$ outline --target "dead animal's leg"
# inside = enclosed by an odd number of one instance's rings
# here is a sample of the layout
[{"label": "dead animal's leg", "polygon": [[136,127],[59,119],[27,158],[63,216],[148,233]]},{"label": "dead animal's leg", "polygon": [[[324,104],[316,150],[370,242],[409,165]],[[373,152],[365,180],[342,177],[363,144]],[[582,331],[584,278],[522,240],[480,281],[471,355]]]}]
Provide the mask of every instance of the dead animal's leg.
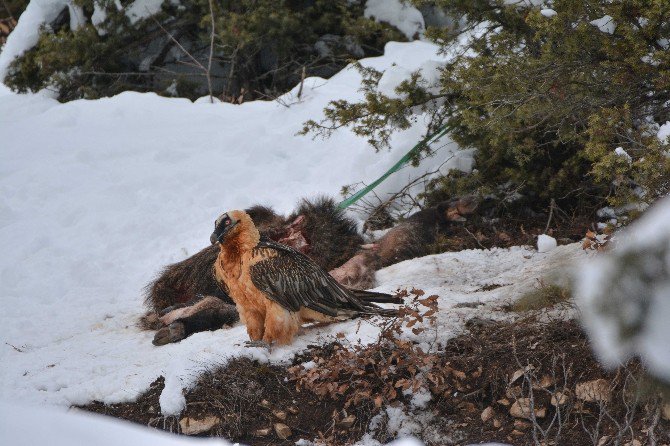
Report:
[{"label": "dead animal's leg", "polygon": [[204,310],[210,308],[227,308],[234,307],[234,305],[224,302],[217,297],[211,296],[203,296],[201,295],[185,303],[176,305],[169,307],[162,311],[160,319],[163,324],[168,325],[177,320],[184,319]]},{"label": "dead animal's leg", "polygon": [[165,325],[156,334],[153,341],[154,345],[162,345],[177,342],[196,332],[216,330],[227,324],[232,324],[240,320],[235,306],[224,302],[219,298],[212,296],[199,296],[185,303],[166,308],[161,314],[160,321]]},{"label": "dead animal's leg", "polygon": [[288,344],[290,343],[300,327],[300,322],[299,315],[288,311],[279,305],[273,303],[268,306],[265,321],[265,329],[263,337],[263,341],[269,343]]},{"label": "dead animal's leg", "polygon": [[177,342],[197,332],[217,330],[221,328],[225,325],[230,325],[236,323],[239,319],[239,315],[234,305],[221,303],[223,304],[215,308],[206,308],[175,321],[160,329],[156,334],[153,341],[154,345],[162,345]]},{"label": "dead animal's leg", "polygon": [[186,337],[184,323],[180,322],[174,322],[169,325],[158,330],[154,337],[152,343],[157,346],[165,345],[171,343],[178,342]]}]

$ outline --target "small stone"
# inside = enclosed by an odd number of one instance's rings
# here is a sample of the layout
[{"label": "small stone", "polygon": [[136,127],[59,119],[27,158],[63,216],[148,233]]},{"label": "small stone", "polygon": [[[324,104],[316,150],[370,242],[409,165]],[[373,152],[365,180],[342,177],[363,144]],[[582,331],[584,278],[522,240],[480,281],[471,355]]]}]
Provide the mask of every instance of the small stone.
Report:
[{"label": "small stone", "polygon": [[516,436],[523,436],[524,434],[524,432],[514,429],[511,433],[511,435]]},{"label": "small stone", "polygon": [[292,435],[292,432],[290,428],[286,425],[281,423],[278,423],[274,425],[274,429],[276,433],[279,438],[285,440]]},{"label": "small stone", "polygon": [[483,423],[484,422],[485,423],[491,419],[495,414],[494,409],[490,406],[483,410],[480,416]]},{"label": "small stone", "polygon": [[505,406],[509,406],[510,402],[508,399],[504,398],[503,399],[497,400],[497,404],[498,403]]},{"label": "small stone", "polygon": [[670,421],[670,403],[667,403],[663,405],[662,410],[662,419],[669,421]]},{"label": "small stone", "polygon": [[[520,418],[531,419],[530,398],[520,398],[513,403],[509,410],[510,415],[516,418]],[[534,412],[535,418],[544,418],[546,415],[546,408],[535,408]]]},{"label": "small stone", "polygon": [[294,406],[291,406],[287,408],[287,410],[288,412],[294,415],[297,415],[299,413],[299,409],[298,408]]},{"label": "small stone", "polygon": [[341,420],[338,424],[337,422],[337,427],[341,429],[348,429],[352,427],[356,419],[356,415],[350,415]]},{"label": "small stone", "polygon": [[575,396],[579,399],[588,402],[610,402],[610,385],[608,381],[604,379],[598,379],[596,380],[590,381],[577,384],[575,388]]},{"label": "small stone", "polygon": [[516,370],[512,375],[509,382],[510,386],[512,384],[525,374],[533,370],[534,368],[535,367],[529,365],[525,367],[526,368]]},{"label": "small stone", "polygon": [[610,437],[608,436],[604,436],[600,438],[597,444],[597,446],[603,446],[609,441]]},{"label": "small stone", "polygon": [[517,419],[514,421],[514,425],[515,429],[522,430],[528,429],[531,425],[529,422]]},{"label": "small stone", "polygon": [[264,407],[265,408],[270,408],[271,406],[270,402],[269,401],[264,399],[260,402],[260,406]]},{"label": "small stone", "polygon": [[147,411],[150,415],[151,414],[156,414],[157,412],[156,408],[153,405],[151,406],[147,409]]},{"label": "small stone", "polygon": [[497,419],[494,419],[493,424],[494,428],[501,428],[502,424],[501,420]]},{"label": "small stone", "polygon": [[509,399],[517,399],[522,397],[522,390],[520,386],[514,386],[506,389],[505,396]]},{"label": "small stone", "polygon": [[209,431],[213,428],[220,423],[220,419],[215,416],[208,416],[202,419],[198,419],[187,417],[182,418],[179,423],[181,429],[181,433],[185,435],[197,435]]},{"label": "small stone", "polygon": [[568,401],[568,395],[565,393],[560,391],[556,391],[551,397],[551,404],[554,406],[561,406],[567,403]]},{"label": "small stone", "polygon": [[285,421],[287,417],[287,413],[284,411],[276,410],[272,412],[275,417],[280,420]]},{"label": "small stone", "polygon": [[269,428],[265,428],[263,429],[259,429],[255,431],[254,431],[253,435],[256,437],[265,437],[269,435],[271,431],[271,429]]},{"label": "small stone", "polygon": [[554,383],[554,379],[548,375],[544,375],[540,380],[539,384],[538,382],[540,388],[545,388],[545,389],[553,385]]}]

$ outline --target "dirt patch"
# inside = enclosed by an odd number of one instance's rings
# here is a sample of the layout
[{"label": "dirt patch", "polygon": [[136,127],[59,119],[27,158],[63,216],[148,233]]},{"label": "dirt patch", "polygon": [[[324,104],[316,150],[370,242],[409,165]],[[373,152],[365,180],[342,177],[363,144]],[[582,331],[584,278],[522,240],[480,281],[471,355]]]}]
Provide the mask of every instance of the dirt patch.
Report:
[{"label": "dirt patch", "polygon": [[[309,392],[299,392],[294,383],[289,381],[289,374],[286,367],[264,364],[245,358],[239,358],[229,362],[225,367],[203,374],[194,389],[186,394],[186,410],[178,417],[164,417],[157,413],[159,395],[165,385],[162,377],[152,384],[151,389],[134,403],[107,405],[97,402],[79,408],[86,410],[127,420],[170,432],[181,433],[180,420],[186,418],[201,420],[213,416],[219,419],[213,428],[199,436],[218,436],[249,445],[293,445],[300,438],[314,439],[330,435],[335,429],[342,444],[353,442],[361,436],[370,419],[361,419],[349,426],[346,432],[336,426],[335,422],[346,417],[337,401],[325,400]],[[292,433],[285,439],[280,438],[274,427],[279,423],[288,426]]]},{"label": "dirt patch", "polygon": [[[660,417],[660,401],[654,392],[639,393],[642,367],[635,361],[614,372],[603,371],[593,356],[587,340],[577,322],[560,320],[541,321],[537,315],[512,322],[489,322],[485,324],[468,324],[470,332],[451,340],[436,353],[424,353],[416,344],[391,337],[369,346],[358,347],[337,342],[311,348],[296,357],[291,367],[262,364],[245,358],[233,360],[225,367],[202,376],[195,388],[186,394],[187,406],[181,417],[203,419],[209,416],[218,417],[217,425],[203,435],[220,436],[249,445],[289,445],[300,439],[321,439],[324,444],[352,444],[369,431],[379,440],[386,442],[398,435],[390,416],[390,409],[402,409],[410,419],[426,419],[413,432],[427,444],[461,445],[498,440],[512,445],[553,444],[598,445],[649,444],[652,439],[660,444],[670,441],[670,423]],[[161,378],[135,403],[106,406],[96,402],[82,408],[174,432],[180,432],[179,419],[161,417],[156,411],[163,382]],[[426,391],[431,399],[423,409],[412,409],[414,393]],[[277,423],[285,424],[292,432],[285,440],[274,430]],[[591,389],[595,397],[584,401],[584,388]],[[368,428],[374,417],[376,428]]]},{"label": "dirt patch", "polygon": [[[471,215],[464,223],[452,223],[447,232],[438,236],[435,242],[430,248],[432,253],[439,253],[449,251],[460,251],[466,249],[489,249],[493,247],[505,248],[526,245],[534,246],[537,242],[537,236],[545,232],[548,217],[541,215],[518,218],[509,217],[498,219],[493,219],[478,215]],[[582,217],[554,219],[546,233],[557,239],[558,244],[567,244],[583,240],[586,232],[594,223],[590,217],[582,216]]]}]

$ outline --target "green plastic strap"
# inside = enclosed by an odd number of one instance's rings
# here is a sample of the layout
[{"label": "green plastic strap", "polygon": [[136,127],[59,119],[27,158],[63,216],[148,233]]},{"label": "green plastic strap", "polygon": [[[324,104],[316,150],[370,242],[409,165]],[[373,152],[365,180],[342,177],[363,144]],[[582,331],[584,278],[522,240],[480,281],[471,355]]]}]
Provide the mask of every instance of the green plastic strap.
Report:
[{"label": "green plastic strap", "polygon": [[372,183],[338,204],[338,208],[345,209],[355,203],[385,180],[388,176],[397,171],[412,159],[414,155],[418,153],[419,150],[434,140],[438,139],[449,131],[449,128],[445,125],[432,134],[428,135],[418,143],[395,164],[379,178]]}]

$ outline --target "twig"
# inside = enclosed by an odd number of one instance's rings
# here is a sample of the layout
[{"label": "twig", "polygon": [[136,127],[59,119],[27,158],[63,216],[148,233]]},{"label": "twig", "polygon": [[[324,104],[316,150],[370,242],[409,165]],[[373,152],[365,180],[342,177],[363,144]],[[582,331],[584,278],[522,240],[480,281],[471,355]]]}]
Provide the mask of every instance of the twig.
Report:
[{"label": "twig", "polygon": [[210,43],[210,47],[208,64],[207,71],[207,78],[208,88],[210,99],[210,103],[213,103],[213,95],[211,79],[211,71],[213,56],[214,45],[215,31],[215,25],[213,4],[212,0],[209,0],[210,17],[211,21]]},{"label": "twig", "polygon": [[302,69],[300,86],[299,89],[297,96],[298,96],[298,100],[301,100],[302,93],[303,91],[303,87],[306,75],[306,67],[303,65]]},{"label": "twig", "polygon": [[554,209],[556,206],[555,200],[552,198],[550,202],[550,211],[548,219],[544,232],[544,234],[546,234],[548,230],[553,216],[554,210]]},{"label": "twig", "polygon": [[[210,99],[211,102],[213,102],[213,96],[211,84],[211,79],[210,70],[206,67],[201,64],[189,51],[185,49],[175,37],[166,29],[163,26],[154,16],[151,16],[152,19],[158,27],[165,32],[166,35],[176,44],[179,49],[193,61],[194,66],[201,69],[204,73],[207,79]],[[212,58],[213,52],[213,42],[210,46],[210,51],[209,66],[211,67]],[[214,36],[214,32],[212,30],[211,38],[212,40]],[[210,0],[210,8],[212,4]],[[212,22],[213,20],[213,14],[212,16]]]},{"label": "twig", "polygon": [[467,227],[463,226],[463,227],[468,234],[472,236],[472,237],[480,247],[480,248],[485,249],[486,249],[480,242],[474,234],[467,229]]},{"label": "twig", "polygon": [[5,344],[11,347],[16,351],[21,353],[24,352],[24,351],[17,347],[7,342],[5,342]]}]

